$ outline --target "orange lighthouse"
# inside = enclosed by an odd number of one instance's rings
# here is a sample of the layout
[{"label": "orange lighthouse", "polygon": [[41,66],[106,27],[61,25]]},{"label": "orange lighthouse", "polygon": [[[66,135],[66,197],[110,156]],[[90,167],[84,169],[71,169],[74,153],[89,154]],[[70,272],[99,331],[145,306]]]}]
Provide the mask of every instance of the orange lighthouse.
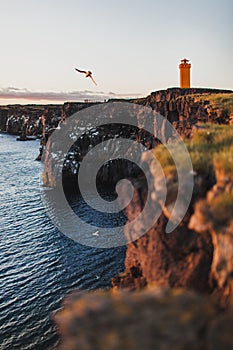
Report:
[{"label": "orange lighthouse", "polygon": [[183,60],[182,58],[180,65],[179,63],[180,75],[180,88],[190,88],[190,72],[191,64],[190,64],[188,59],[184,58]]}]

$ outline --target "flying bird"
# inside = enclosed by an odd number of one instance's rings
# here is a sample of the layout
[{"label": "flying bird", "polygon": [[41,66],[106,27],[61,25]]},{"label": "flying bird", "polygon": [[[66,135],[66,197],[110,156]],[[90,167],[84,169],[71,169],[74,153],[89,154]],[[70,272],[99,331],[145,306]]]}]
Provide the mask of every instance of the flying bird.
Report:
[{"label": "flying bird", "polygon": [[97,85],[97,84],[92,76],[92,72],[90,71],[86,71],[75,68],[75,70],[79,72],[80,73],[84,73],[86,77],[86,78],[90,77],[94,84]]},{"label": "flying bird", "polygon": [[99,231],[95,231],[97,232],[92,233],[93,236],[99,236]]}]

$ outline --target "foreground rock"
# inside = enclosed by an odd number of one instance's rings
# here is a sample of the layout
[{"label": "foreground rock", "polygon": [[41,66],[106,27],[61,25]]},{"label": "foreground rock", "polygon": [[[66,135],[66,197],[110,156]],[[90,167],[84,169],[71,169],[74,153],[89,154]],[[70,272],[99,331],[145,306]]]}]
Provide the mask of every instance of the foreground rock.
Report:
[{"label": "foreground rock", "polygon": [[[217,164],[215,159],[216,172],[215,170],[216,181],[215,185],[208,191],[205,198],[198,201],[193,214],[190,219],[189,227],[199,233],[199,236],[204,237],[211,235],[211,239],[213,246],[213,256],[209,278],[209,282],[213,290],[213,295],[221,304],[221,308],[227,308],[228,304],[233,305],[233,215],[233,174],[230,169],[224,169],[222,164]],[[232,167],[232,160],[229,159],[227,166]]]},{"label": "foreground rock", "polygon": [[230,327],[233,321],[233,315],[229,314],[226,318],[218,318],[216,307],[205,297],[187,291],[152,288],[139,292],[132,293],[126,292],[108,292],[74,293],[66,298],[63,309],[57,313],[55,317],[62,340],[59,349],[64,350],[152,350],[156,349],[167,350],[208,350],[221,349],[230,350],[233,346],[233,339]]}]

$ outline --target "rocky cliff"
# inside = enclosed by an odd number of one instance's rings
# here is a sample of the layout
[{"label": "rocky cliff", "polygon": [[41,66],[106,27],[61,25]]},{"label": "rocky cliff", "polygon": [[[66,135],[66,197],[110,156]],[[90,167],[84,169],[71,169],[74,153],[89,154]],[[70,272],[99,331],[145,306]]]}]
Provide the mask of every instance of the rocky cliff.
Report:
[{"label": "rocky cliff", "polygon": [[[128,102],[140,104],[150,107],[158,112],[172,122],[179,122],[176,128],[188,128],[189,123],[194,123],[199,120],[206,121],[213,121],[223,123],[228,122],[232,117],[227,109],[222,108],[222,104],[219,106],[211,104],[211,96],[222,95],[228,96],[233,92],[229,90],[194,88],[190,89],[170,88],[169,89],[152,92],[149,96],[139,99],[134,99],[124,100],[120,99],[110,100],[107,102]],[[21,134],[23,130],[28,135],[42,135],[42,115],[46,120],[46,132],[58,126],[59,122],[69,117],[73,114],[85,108],[98,104],[98,102],[67,102],[62,105],[14,105],[0,106],[0,130],[15,134]]]},{"label": "rocky cliff", "polygon": [[47,117],[47,122],[48,128],[56,127],[61,119],[62,110],[62,106],[58,105],[46,105],[48,106],[40,105],[9,105],[7,106],[0,106],[0,126],[1,130],[11,134],[19,135],[23,133],[26,135],[31,136],[31,135],[36,136],[42,135],[42,131],[43,127],[42,122],[42,116]]},{"label": "rocky cliff", "polygon": [[[175,88],[170,88],[168,89],[154,92],[140,102],[144,105],[149,106],[161,114],[173,124],[179,132],[186,136],[189,136],[192,126],[198,122],[209,122],[223,124],[227,124],[233,120],[233,111],[230,107],[232,104],[232,90],[227,90],[196,88],[185,89]],[[229,104],[224,103],[224,97],[229,102]]]},{"label": "rocky cliff", "polygon": [[[147,174],[152,190],[148,195],[148,185],[144,178],[138,178],[133,198],[126,209],[128,222],[132,222],[142,211],[149,195],[152,201],[148,211],[142,217],[140,224],[141,228],[152,218],[159,205],[161,214],[156,222],[142,237],[127,245],[125,264],[125,270],[112,279],[112,290],[108,292],[82,293],[73,293],[65,299],[64,308],[58,312],[55,318],[61,338],[59,349],[71,350],[76,349],[88,350],[97,349],[119,350],[154,349],[175,350],[182,349],[209,350],[222,349],[229,350],[233,348],[233,226],[233,137],[232,114],[233,110],[232,95],[224,91],[225,98],[220,92],[205,90],[201,91],[193,90],[170,89],[154,93],[144,99],[139,99],[137,103],[150,106],[172,122],[184,137],[193,165],[194,187],[192,199],[185,216],[178,226],[169,234],[165,229],[168,222],[178,193],[179,179],[172,159],[164,145],[157,145],[154,150],[154,159],[144,154],[142,161],[147,164]],[[167,198],[164,204],[160,202],[161,182],[156,159],[160,162],[165,173],[167,184]],[[138,227],[133,225],[125,231],[126,238],[131,238]],[[128,197],[128,187],[121,188],[124,196]],[[184,200],[187,188],[183,187],[181,190]]]},{"label": "rocky cliff", "polygon": [[[187,144],[193,164],[194,176],[194,189],[191,203],[184,218],[178,227],[169,234],[165,233],[165,228],[171,213],[171,209],[174,205],[178,189],[178,178],[171,165],[171,159],[165,155],[167,150],[159,145],[155,151],[155,157],[161,161],[165,170],[167,169],[167,186],[168,190],[166,204],[161,209],[162,213],[155,225],[141,238],[127,246],[125,265],[126,269],[123,274],[113,279],[113,285],[120,288],[139,289],[152,284],[169,287],[180,287],[210,294],[219,304],[223,308],[233,304],[233,237],[232,233],[233,201],[233,162],[232,157],[233,137],[233,126],[216,126],[206,125],[200,129],[194,128],[191,140]],[[153,197],[153,204],[143,220],[148,221],[153,214],[158,204],[160,179],[157,172],[156,159],[149,162],[148,176],[157,195]],[[126,210],[129,221],[133,220],[136,214],[142,210],[147,197],[143,181],[140,187],[137,187],[133,200]],[[128,236],[132,235],[134,228],[129,232],[124,232]],[[148,163],[148,158],[143,160]]]},{"label": "rocky cliff", "polygon": [[[231,101],[232,97],[231,91],[227,90],[205,89],[186,89],[173,88],[154,92],[146,98],[130,100],[126,101],[133,103],[149,107],[153,110],[160,113],[164,117],[164,121],[169,120],[182,136],[189,137],[192,130],[193,125],[199,122],[208,122],[228,124],[232,122],[232,111],[222,103],[217,105],[213,97],[225,96],[226,101]],[[84,156],[90,148],[94,147],[97,143],[106,141],[106,138],[113,137],[120,137],[124,130],[116,130],[109,125],[109,130],[105,129],[93,130],[86,133],[82,139],[79,139],[68,155],[65,163],[64,174],[64,178],[66,178],[66,183],[76,182],[77,169]],[[55,183],[56,174],[53,173],[52,166],[48,160],[48,154],[54,153],[54,146],[50,142],[47,146],[47,152],[45,164],[44,177],[45,185],[49,186]],[[72,114],[94,105],[97,103],[65,103],[62,109],[62,120],[69,118]],[[140,129],[140,135],[138,130],[129,130],[125,137],[137,140],[143,143],[149,148],[154,147],[155,142]],[[119,168],[115,169],[113,164],[112,169],[114,171],[109,173],[109,167],[105,167],[100,177],[108,184],[106,180],[119,173]],[[106,103],[103,103],[103,109],[113,102],[124,102],[124,100],[110,100]],[[104,117],[95,115],[92,123],[96,124],[98,118],[104,121]],[[166,135],[166,128],[164,128],[162,137],[167,141],[171,135]],[[125,171],[119,176],[124,178]],[[138,117],[138,124],[140,124],[140,114]],[[113,182],[117,182],[117,177]],[[53,132],[54,128],[49,130]],[[95,155],[100,157],[102,155]]]},{"label": "rocky cliff", "polygon": [[[125,131],[124,135],[143,142],[151,149],[156,145],[154,154],[161,164],[165,172],[167,183],[167,198],[164,205],[159,201],[160,179],[155,160],[145,156],[142,160],[147,166],[147,176],[153,189],[149,194],[152,200],[151,205],[139,224],[143,227],[160,205],[161,214],[157,221],[142,237],[127,245],[125,264],[125,270],[113,278],[111,291],[88,293],[73,293],[65,299],[63,308],[54,316],[61,338],[60,349],[71,350],[77,349],[88,350],[130,350],[145,349],[184,350],[188,349],[199,350],[231,350],[233,346],[232,328],[233,324],[233,175],[233,114],[232,91],[204,89],[184,89],[172,88],[155,92],[145,98],[127,101],[149,107],[164,116],[164,124],[168,119],[184,138],[193,163],[194,187],[192,199],[186,214],[178,227],[169,234],[165,232],[178,190],[178,179],[173,163],[164,147],[156,142],[141,131],[125,129],[120,131],[115,126],[108,130],[99,131],[97,139],[95,132],[85,136],[77,146],[72,158],[70,153],[67,159],[69,169],[69,164],[75,160],[77,165],[82,159],[83,155],[97,142],[105,140],[105,134],[119,134]],[[39,135],[43,134],[43,120],[46,120],[45,136],[48,141],[46,150],[53,151],[49,136],[59,124],[74,113],[94,104],[88,103],[67,103],[62,106],[8,106],[0,107],[0,130],[15,134]],[[129,223],[143,210],[148,194],[148,187],[145,180],[138,175],[133,198],[126,210]],[[51,161],[48,157],[45,161],[45,184],[53,185],[53,170]],[[132,237],[137,227],[132,226],[130,230],[125,230],[126,237]],[[165,141],[170,141],[164,127],[162,136]],[[100,176],[110,178],[113,174],[105,173]],[[127,197],[127,187],[121,189]],[[184,186],[182,192],[184,199],[186,190]]]}]

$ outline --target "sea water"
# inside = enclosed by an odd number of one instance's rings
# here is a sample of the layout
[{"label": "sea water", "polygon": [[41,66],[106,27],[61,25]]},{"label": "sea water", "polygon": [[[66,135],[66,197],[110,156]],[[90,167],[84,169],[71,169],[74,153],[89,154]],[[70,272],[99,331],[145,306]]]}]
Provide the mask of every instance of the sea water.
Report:
[{"label": "sea water", "polygon": [[[62,306],[62,299],[68,292],[74,289],[86,290],[110,287],[111,278],[124,269],[124,263],[125,247],[110,249],[99,249],[83,246],[73,241],[61,233],[53,224],[47,214],[41,197],[40,178],[42,164],[35,161],[39,147],[39,141],[16,142],[16,137],[1,133],[0,138],[0,258],[0,350],[27,349],[53,349],[59,340],[53,319],[54,312]],[[95,215],[85,208],[82,199],[78,198],[72,198],[76,212],[80,210],[88,222],[95,221]]]}]

